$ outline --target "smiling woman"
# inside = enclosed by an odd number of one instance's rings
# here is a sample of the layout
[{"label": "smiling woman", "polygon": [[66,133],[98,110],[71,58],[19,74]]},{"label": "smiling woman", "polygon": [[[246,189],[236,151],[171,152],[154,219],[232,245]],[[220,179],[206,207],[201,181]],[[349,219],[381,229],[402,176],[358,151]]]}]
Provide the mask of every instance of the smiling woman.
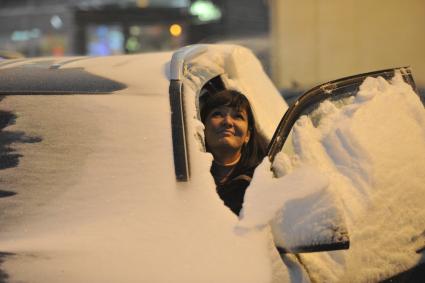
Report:
[{"label": "smiling woman", "polygon": [[254,170],[265,156],[265,141],[259,134],[256,129],[254,116],[247,98],[242,94],[233,90],[224,90],[214,94],[205,94],[202,98],[203,106],[201,110],[201,119],[205,126],[205,130],[206,150],[212,153],[214,160],[211,168],[211,172],[217,186],[217,191],[220,197],[224,202],[235,214],[239,214],[242,207],[245,192],[252,178]]}]

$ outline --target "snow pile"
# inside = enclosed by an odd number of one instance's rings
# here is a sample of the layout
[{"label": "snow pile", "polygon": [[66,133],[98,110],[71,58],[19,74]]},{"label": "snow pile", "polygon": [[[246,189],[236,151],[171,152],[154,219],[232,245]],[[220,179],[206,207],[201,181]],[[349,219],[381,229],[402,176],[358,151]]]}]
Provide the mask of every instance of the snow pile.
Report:
[{"label": "snow pile", "polygon": [[[266,197],[273,208],[256,204],[256,202],[268,203],[258,196],[267,189],[253,184],[249,187],[244,208],[246,218],[242,218],[239,225],[253,222],[263,224],[272,218],[272,211],[278,211],[274,205],[280,201],[281,209],[277,217],[287,222],[286,226],[307,225],[315,225],[318,219],[305,217],[298,220],[299,208],[295,204],[302,206],[307,204],[312,211],[316,209],[312,204],[319,200],[313,197],[324,190],[332,195],[333,202],[344,213],[350,235],[351,245],[349,250],[309,254],[301,254],[301,259],[312,279],[318,282],[339,281],[343,282],[352,281],[368,282],[380,280],[411,267],[420,261],[421,255],[414,252],[424,244],[425,213],[423,209],[425,174],[425,110],[417,95],[413,91],[402,79],[402,75],[398,74],[389,82],[381,78],[366,78],[356,96],[335,102],[325,101],[313,112],[308,116],[302,116],[297,122],[292,131],[292,149],[279,155],[273,165],[279,171],[288,175],[276,180],[287,195],[277,189]],[[300,195],[294,200],[292,190],[300,190]],[[305,166],[315,167],[313,171],[303,172]],[[304,179],[300,181],[294,181],[292,175]],[[251,209],[257,207],[256,215]],[[335,217],[325,214],[324,218]],[[305,190],[310,193],[303,196]]]}]

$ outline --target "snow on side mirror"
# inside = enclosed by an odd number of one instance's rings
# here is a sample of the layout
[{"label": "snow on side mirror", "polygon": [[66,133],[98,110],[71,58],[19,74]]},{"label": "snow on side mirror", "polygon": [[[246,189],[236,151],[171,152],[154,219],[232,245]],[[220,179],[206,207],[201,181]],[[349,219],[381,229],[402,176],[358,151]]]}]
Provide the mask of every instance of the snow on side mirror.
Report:
[{"label": "snow on side mirror", "polygon": [[[325,251],[349,248],[349,238],[343,210],[338,201],[329,189],[329,178],[314,166],[302,165],[293,169],[282,177],[275,178],[270,170],[270,163],[266,158],[255,171],[254,177],[245,195],[244,204],[237,227],[239,231],[254,229],[261,229],[270,223],[275,243],[281,253],[299,253]],[[273,165],[274,169],[279,170],[278,166],[285,163],[286,155],[278,154]]]},{"label": "snow on side mirror", "polygon": [[[341,214],[341,210],[330,205],[329,195],[314,195],[308,198],[293,202],[287,205],[286,210],[291,211],[289,219],[285,210],[280,211],[278,215],[271,223],[275,242],[280,253],[299,253],[318,252],[349,249],[350,243],[349,235],[343,214]],[[311,211],[305,211],[309,204],[312,206]]]},{"label": "snow on side mirror", "polygon": [[[280,178],[280,185],[277,189],[281,191],[282,197],[281,205],[271,222],[270,221],[275,243],[281,253],[300,253],[326,251],[333,250],[348,249],[350,244],[349,234],[343,209],[339,200],[331,190],[329,178],[316,168],[302,165],[291,172]],[[287,156],[277,155],[273,167],[277,170],[281,161],[280,158],[286,159]]]}]

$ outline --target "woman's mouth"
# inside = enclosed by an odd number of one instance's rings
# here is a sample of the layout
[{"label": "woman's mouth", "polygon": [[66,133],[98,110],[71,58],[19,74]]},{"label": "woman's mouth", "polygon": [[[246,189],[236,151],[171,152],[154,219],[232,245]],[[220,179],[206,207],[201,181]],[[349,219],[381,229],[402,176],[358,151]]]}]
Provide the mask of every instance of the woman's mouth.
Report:
[{"label": "woman's mouth", "polygon": [[234,134],[234,132],[230,130],[222,130],[224,131],[220,131],[219,134],[223,136],[233,136]]}]

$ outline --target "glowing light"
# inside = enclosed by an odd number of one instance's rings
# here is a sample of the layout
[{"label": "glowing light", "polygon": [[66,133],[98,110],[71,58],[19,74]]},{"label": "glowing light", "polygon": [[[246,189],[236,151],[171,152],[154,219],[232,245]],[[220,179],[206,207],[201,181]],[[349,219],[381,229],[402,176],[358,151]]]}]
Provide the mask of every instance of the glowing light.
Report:
[{"label": "glowing light", "polygon": [[56,15],[55,15],[51,17],[50,22],[53,28],[54,27],[55,29],[59,29],[63,26],[63,22],[60,16]]},{"label": "glowing light", "polygon": [[182,31],[182,27],[178,24],[172,24],[169,29],[170,34],[175,37],[177,37],[181,35]]},{"label": "glowing light", "polygon": [[126,49],[131,53],[133,53],[141,49],[140,44],[137,38],[135,37],[129,37],[126,43]]},{"label": "glowing light", "polygon": [[131,26],[130,29],[130,34],[134,36],[139,36],[141,33],[141,28],[138,26]]},{"label": "glowing light", "polygon": [[149,6],[149,0],[137,0],[137,2],[136,2],[138,7],[145,8],[145,7]]},{"label": "glowing light", "polygon": [[211,2],[207,0],[197,0],[191,5],[189,10],[191,14],[196,16],[198,17],[200,21],[212,21],[220,19],[222,14],[221,13],[220,9]]},{"label": "glowing light", "polygon": [[11,39],[14,41],[25,41],[38,38],[41,36],[41,31],[37,28],[30,30],[14,31],[11,36]]}]

